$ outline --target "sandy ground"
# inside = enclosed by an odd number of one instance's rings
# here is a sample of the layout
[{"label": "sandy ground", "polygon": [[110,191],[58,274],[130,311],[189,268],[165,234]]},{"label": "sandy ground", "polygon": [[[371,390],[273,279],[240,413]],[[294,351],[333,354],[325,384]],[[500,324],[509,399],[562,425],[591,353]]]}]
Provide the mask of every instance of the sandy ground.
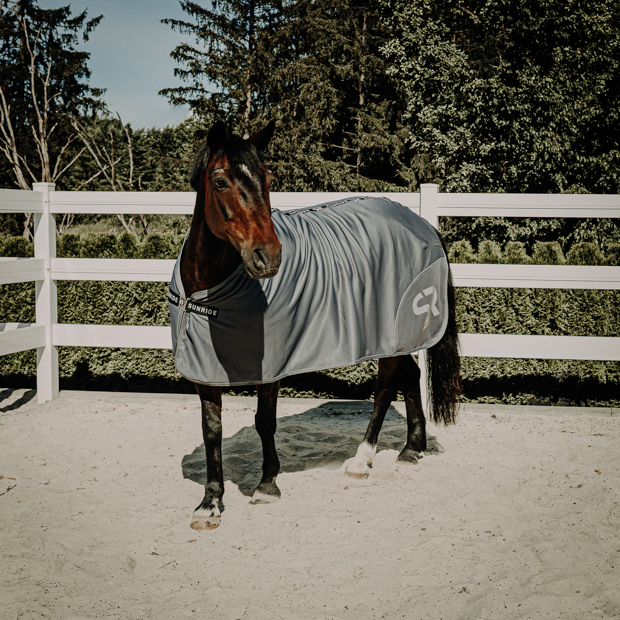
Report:
[{"label": "sandy ground", "polygon": [[183,619],[187,618],[248,619],[457,619],[620,618],[620,415],[547,416],[466,410],[454,428],[428,426],[438,453],[426,456],[417,466],[394,463],[406,429],[400,404],[390,413],[370,478],[356,481],[343,475],[343,460],[353,456],[370,414],[369,405],[288,401],[279,408],[278,444],[284,471],[277,480],[284,496],[276,505],[249,505],[249,494],[259,478],[260,461],[251,400],[227,400],[224,417],[225,509],[219,529],[197,533],[189,528],[191,513],[202,497],[201,440],[197,397],[173,400],[123,397],[81,398],[69,393],[56,402],[38,405],[32,393],[2,391],[0,399],[0,619]]}]

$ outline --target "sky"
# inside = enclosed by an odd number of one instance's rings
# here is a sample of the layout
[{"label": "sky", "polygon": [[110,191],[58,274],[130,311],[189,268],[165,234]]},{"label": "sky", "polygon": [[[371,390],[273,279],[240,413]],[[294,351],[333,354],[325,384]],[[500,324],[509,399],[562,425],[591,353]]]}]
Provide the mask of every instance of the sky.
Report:
[{"label": "sky", "polygon": [[119,113],[124,123],[130,123],[134,129],[142,127],[154,127],[159,128],[180,123],[188,116],[189,107],[172,107],[165,98],[158,95],[158,91],[163,88],[179,86],[183,83],[173,75],[176,65],[169,53],[184,40],[192,43],[190,38],[172,30],[170,26],[159,23],[162,18],[184,19],[188,17],[181,9],[178,0],[38,0],[39,7],[46,9],[70,5],[74,16],[87,9],[89,19],[101,15],[105,17],[89,38],[88,42],[80,44],[79,49],[89,52],[91,56],[88,65],[92,72],[90,85],[107,89],[104,98],[111,112]]}]

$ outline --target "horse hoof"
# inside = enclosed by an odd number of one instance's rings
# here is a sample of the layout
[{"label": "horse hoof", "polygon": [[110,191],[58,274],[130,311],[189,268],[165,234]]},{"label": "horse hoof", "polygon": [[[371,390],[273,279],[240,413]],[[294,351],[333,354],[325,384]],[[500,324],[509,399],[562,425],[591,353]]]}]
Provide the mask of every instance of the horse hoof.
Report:
[{"label": "horse hoof", "polygon": [[368,478],[376,452],[376,445],[372,445],[365,441],[363,441],[358,447],[357,451],[355,456],[345,462],[345,474],[354,478],[363,479]]},{"label": "horse hoof", "polygon": [[204,531],[216,529],[220,524],[220,517],[213,517],[209,521],[194,519],[189,527],[197,531]]},{"label": "horse hoof", "polygon": [[350,477],[358,479],[367,479],[369,476],[369,472],[357,472],[346,470],[345,469],[345,474]]},{"label": "horse hoof", "polygon": [[197,531],[205,531],[212,530],[219,527],[221,519],[220,514],[212,514],[212,510],[203,510],[197,509],[194,513],[190,527]]},{"label": "horse hoof", "polygon": [[358,479],[365,479],[369,477],[370,471],[370,467],[365,463],[361,464],[353,461],[346,466],[345,470],[345,474],[350,477]]},{"label": "horse hoof", "polygon": [[257,491],[255,491],[250,502],[250,504],[254,505],[275,503],[281,498],[276,495],[271,495],[267,494]]},{"label": "horse hoof", "polygon": [[281,493],[275,481],[262,481],[256,488],[250,501],[250,504],[267,504],[276,502],[281,498]]},{"label": "horse hoof", "polygon": [[402,452],[397,456],[396,462],[401,463],[405,463],[415,465],[419,464],[419,459],[423,457],[419,452],[410,451],[412,452]]}]

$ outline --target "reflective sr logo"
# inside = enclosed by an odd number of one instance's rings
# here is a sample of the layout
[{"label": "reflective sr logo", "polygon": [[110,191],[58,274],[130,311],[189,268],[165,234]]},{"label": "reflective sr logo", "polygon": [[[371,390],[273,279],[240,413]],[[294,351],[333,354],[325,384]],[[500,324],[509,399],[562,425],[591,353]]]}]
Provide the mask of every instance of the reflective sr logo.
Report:
[{"label": "reflective sr logo", "polygon": [[[437,317],[440,313],[436,305],[438,294],[436,288],[432,286],[425,289],[414,298],[413,305],[413,312],[417,315],[421,315],[432,312],[433,316]],[[419,305],[421,301],[432,295],[432,299],[430,303]]]}]

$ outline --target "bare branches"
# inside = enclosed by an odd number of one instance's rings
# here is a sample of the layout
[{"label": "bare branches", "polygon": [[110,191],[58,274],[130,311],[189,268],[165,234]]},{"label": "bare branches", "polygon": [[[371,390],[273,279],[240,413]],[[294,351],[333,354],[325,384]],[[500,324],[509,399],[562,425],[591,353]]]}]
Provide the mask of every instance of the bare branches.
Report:
[{"label": "bare branches", "polygon": [[3,89],[0,85],[0,149],[6,157],[10,164],[14,173],[17,185],[22,189],[29,190],[30,186],[26,180],[25,176],[22,169],[20,156],[16,138],[12,123],[11,112],[11,106],[7,103]]},{"label": "bare branches", "polygon": [[[97,173],[93,174],[90,178],[79,186],[80,189],[96,178],[102,175],[110,186],[113,191],[135,191],[133,178],[134,170],[133,146],[129,126],[124,124],[118,112],[117,117],[125,137],[127,146],[126,173],[124,181],[120,176],[118,166],[124,159],[124,154],[116,156],[115,151],[115,135],[112,127],[108,125],[107,139],[103,138],[103,127],[100,127],[99,135],[92,131],[74,117],[70,117],[70,121],[78,136],[84,144],[84,149],[88,151],[93,161],[99,169]],[[126,232],[136,234],[136,219],[134,215],[127,222],[123,214],[116,215]],[[140,219],[144,233],[149,235],[148,221],[142,213]]]},{"label": "bare branches", "polygon": [[111,186],[113,191],[116,191],[115,178],[115,165],[120,162],[121,158],[114,159],[113,138],[111,138],[111,148],[109,153],[104,144],[100,146],[99,142],[87,128],[74,117],[69,117],[71,123],[75,130],[77,135],[84,145],[90,154],[93,160],[99,169],[99,171],[83,184],[80,188],[101,174]]},{"label": "bare branches", "polygon": [[[86,11],[76,16],[71,16],[70,6],[61,10],[37,8],[36,4],[14,0],[2,0],[2,48],[0,52],[2,68],[2,83],[0,87],[0,157],[5,158],[16,186],[29,191],[33,182],[55,183],[78,165],[86,150],[77,140],[78,136],[67,118],[68,113],[79,117],[87,111],[96,111],[103,105],[99,98],[101,90],[92,88],[81,79],[89,76],[87,61],[88,55],[76,48],[79,33],[83,33],[85,39],[102,18],[86,20]],[[26,214],[24,235],[31,238],[32,214]],[[71,223],[70,218],[63,218],[60,228],[64,231]],[[37,10],[28,10],[30,3]]]},{"label": "bare branches", "polygon": [[[61,149],[56,161],[52,175],[53,178],[58,178],[76,162],[80,157],[86,149],[82,148],[73,158],[72,160],[59,171],[58,170],[61,160],[62,156],[73,141],[77,139],[77,135],[71,135]],[[51,133],[56,126],[55,124],[50,133]]]},{"label": "bare branches", "polygon": [[[77,137],[77,134],[70,135],[57,153],[54,162],[50,153],[52,136],[59,126],[59,119],[52,123],[50,128],[50,114],[52,102],[62,95],[60,91],[52,92],[52,80],[54,76],[54,62],[41,44],[43,24],[39,27],[33,37],[25,16],[18,21],[28,58],[29,87],[28,94],[36,121],[30,126],[40,165],[39,175],[34,173],[27,161],[25,152],[18,145],[12,122],[11,108],[6,99],[4,92],[0,88],[0,148],[11,164],[18,186],[23,189],[30,189],[30,185],[26,178],[26,172],[33,182],[37,181],[54,183],[77,162],[84,150],[79,151],[68,163],[64,163],[69,147]],[[44,70],[39,67],[41,56]]]},{"label": "bare branches", "polygon": [[58,237],[67,232],[74,220],[75,214],[70,214],[64,213],[60,224],[58,224],[56,233]]},{"label": "bare branches", "polygon": [[133,191],[133,172],[134,168],[133,151],[131,139],[130,134],[127,127],[123,123],[119,113],[117,111],[117,115],[125,134],[127,141],[128,145],[129,165],[129,178],[128,183],[129,187],[129,191]]},{"label": "bare branches", "polygon": [[[26,20],[24,16],[21,21],[26,45],[30,58],[29,68],[32,104],[36,115],[38,130],[31,126],[32,131],[41,163],[41,182],[54,182],[51,174],[48,147],[48,140],[49,136],[47,132],[49,104],[50,100],[48,91],[51,77],[52,59],[47,59],[47,70],[44,78],[36,64],[36,55],[38,51],[38,44],[41,33],[42,26],[39,27],[34,39],[34,45],[31,46]],[[43,92],[42,112],[38,101],[35,76],[41,81]]]}]

